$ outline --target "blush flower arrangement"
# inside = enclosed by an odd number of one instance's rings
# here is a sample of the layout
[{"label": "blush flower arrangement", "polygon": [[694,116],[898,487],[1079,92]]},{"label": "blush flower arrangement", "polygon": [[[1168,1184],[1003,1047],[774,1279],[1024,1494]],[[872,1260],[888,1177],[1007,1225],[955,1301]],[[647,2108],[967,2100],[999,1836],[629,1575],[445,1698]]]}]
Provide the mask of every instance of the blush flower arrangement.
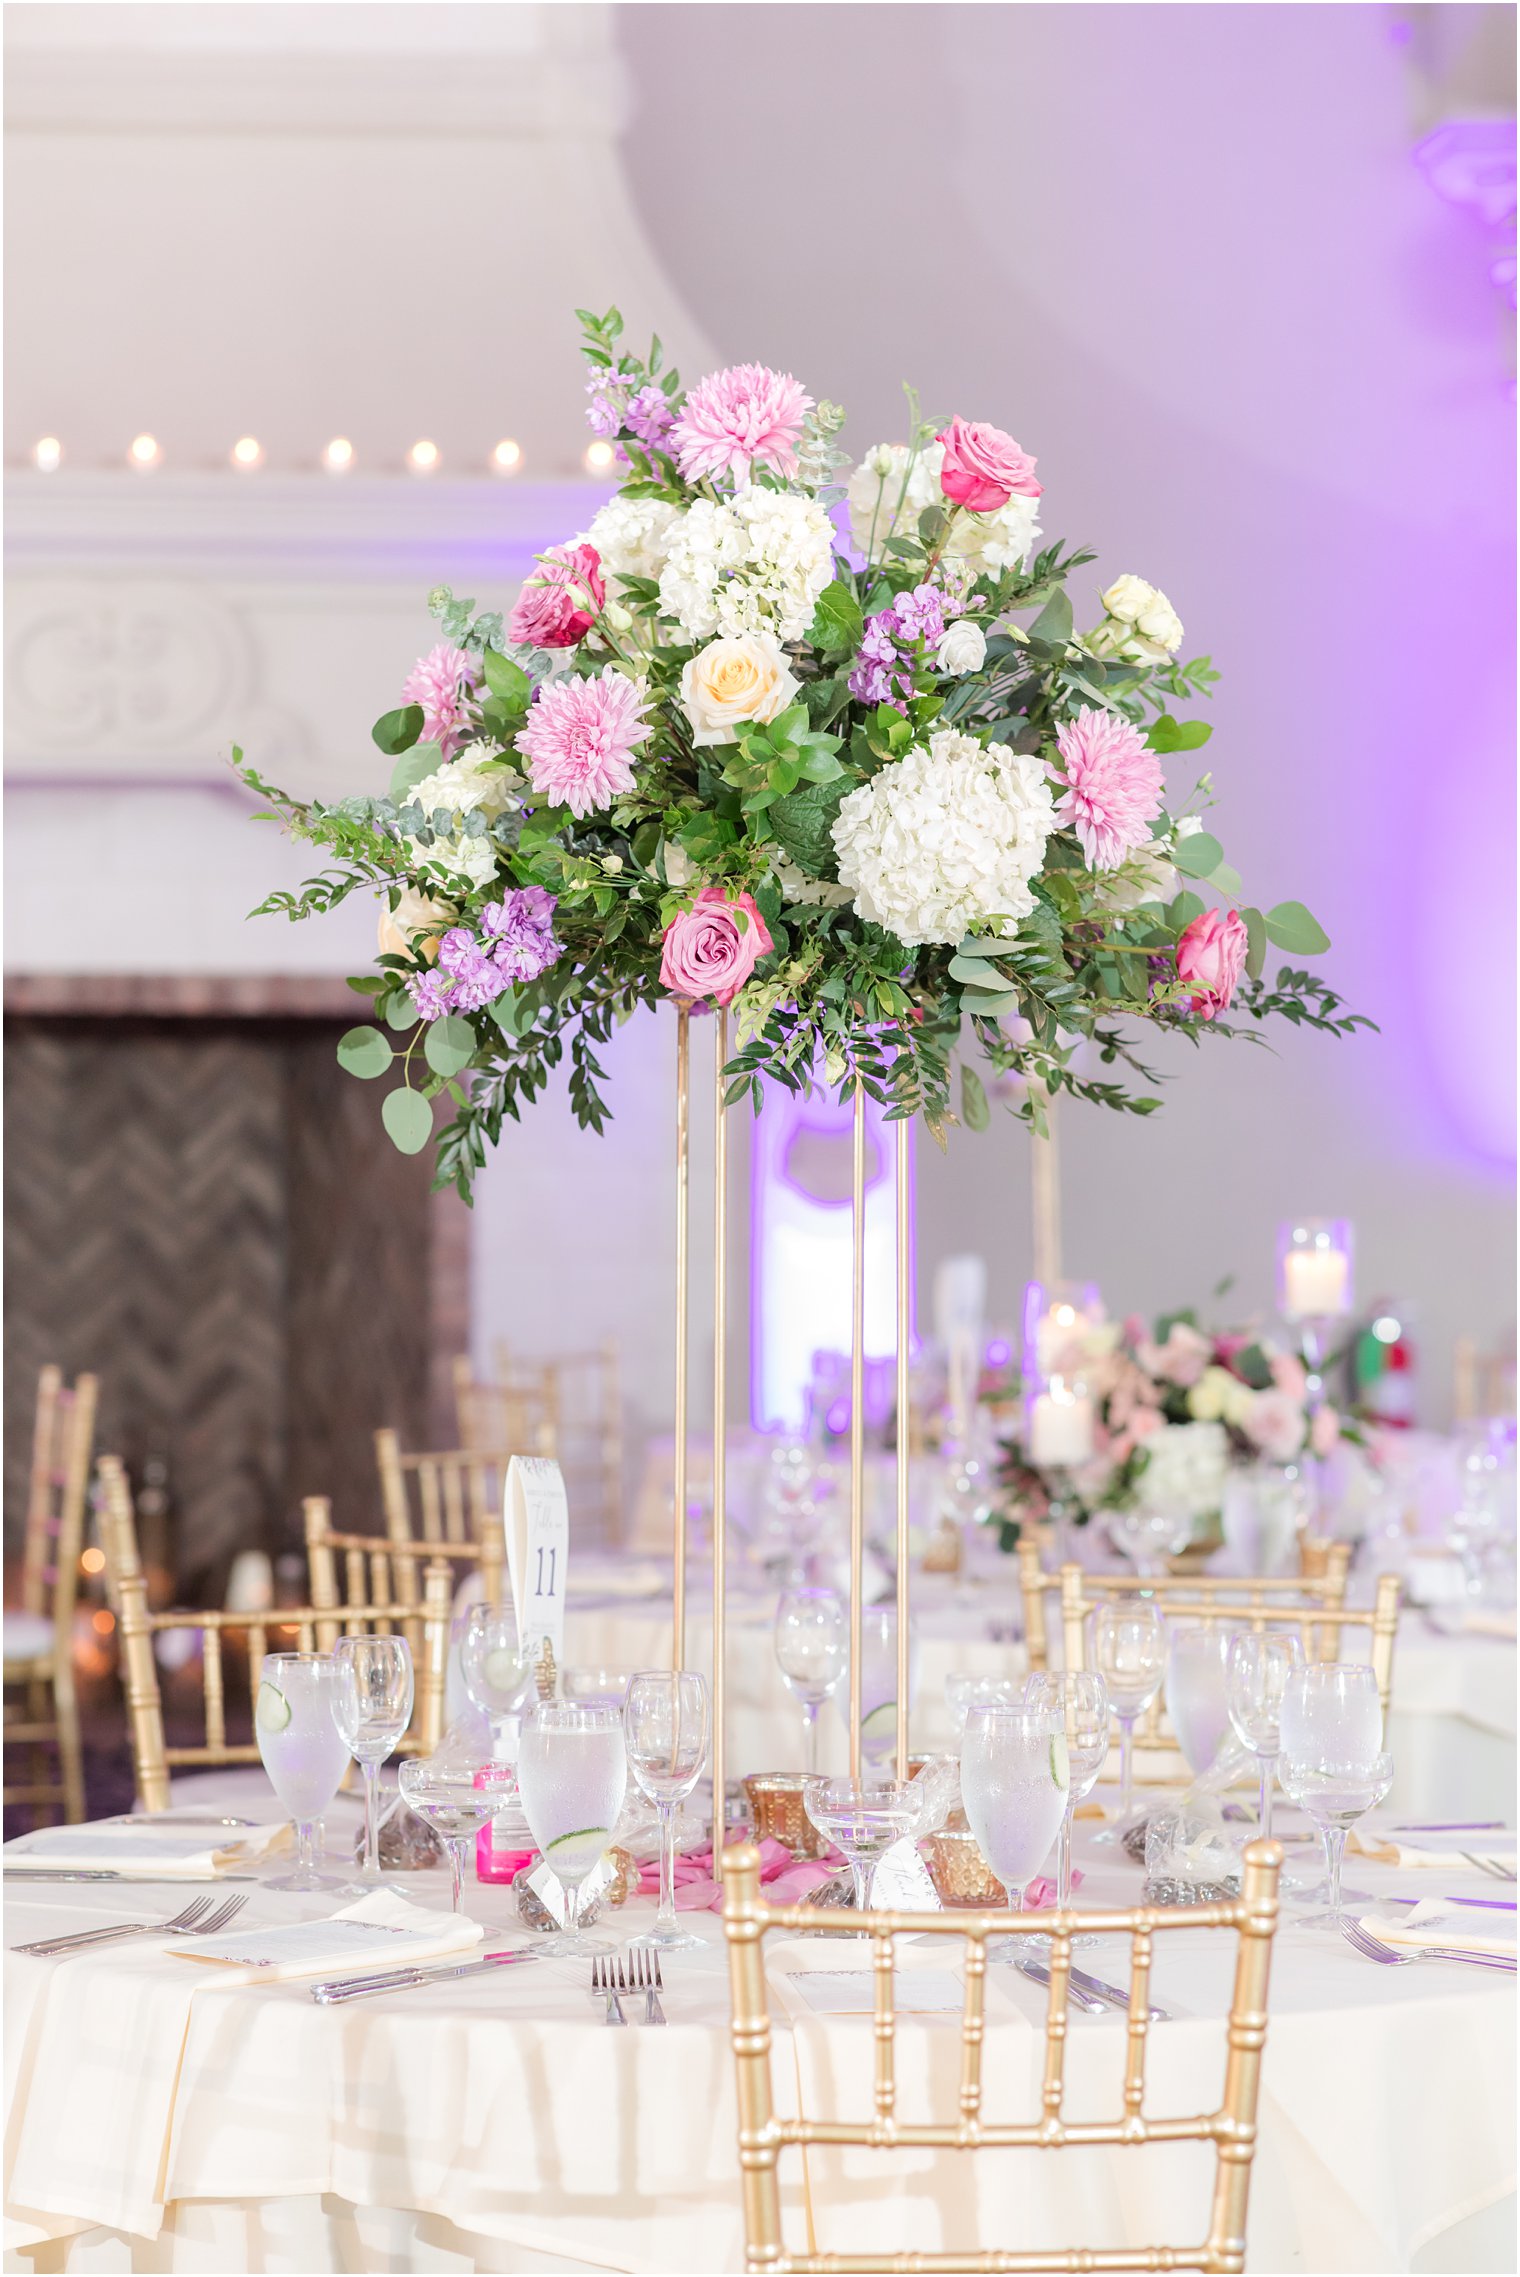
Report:
[{"label": "blush flower arrangement", "polygon": [[627,351],[617,311],[582,317],[593,431],[616,442],[620,487],[579,532],[546,549],[505,621],[440,587],[428,599],[441,636],[372,731],[393,772],[374,796],[302,803],[234,761],[269,816],[334,857],[324,873],[260,906],[302,920],[365,888],[381,896],[378,969],[351,982],[377,1015],[342,1039],[339,1059],[363,1078],[403,1065],[382,1112],[397,1146],[417,1152],[433,1137],[437,1094],[454,1109],[438,1140],[438,1179],[465,1192],[503,1129],[567,1058],[575,1114],[598,1130],[608,1115],[597,1049],[636,1008],[672,997],[734,1011],[728,1097],[762,1103],[764,1085],[862,1087],[894,1116],[986,1126],[985,1068],[1036,1130],[1051,1094],[1145,1115],[1158,1104],[1139,1038],[1254,1034],[1272,1016],[1340,1035],[1367,1024],[1299,963],[1265,972],[1269,947],[1294,960],[1324,951],[1328,937],[1298,900],[1256,907],[1207,822],[1212,778],[1174,788],[1165,770],[1209,741],[1207,722],[1178,716],[1218,679],[1206,655],[1182,660],[1183,627],[1163,593],[1131,573],[1110,581],[1080,632],[1068,582],[1095,557],[1042,541],[1036,460],[993,424],[921,418],[910,391],[908,436],[851,459],[836,445],[845,415],[786,374],[742,363],[684,390],[655,341],[644,360]]}]

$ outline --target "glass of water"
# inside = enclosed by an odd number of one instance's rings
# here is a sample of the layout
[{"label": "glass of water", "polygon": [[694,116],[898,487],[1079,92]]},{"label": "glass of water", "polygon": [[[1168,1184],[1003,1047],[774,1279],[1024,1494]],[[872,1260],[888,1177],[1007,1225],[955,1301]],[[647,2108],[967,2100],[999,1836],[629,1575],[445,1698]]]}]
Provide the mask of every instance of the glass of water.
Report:
[{"label": "glass of water", "polygon": [[[861,1698],[861,1750],[864,1761],[875,1769],[885,1765],[896,1746],[898,1673],[898,1624],[895,1604],[867,1606],[862,1611]],[[908,1634],[908,1692],[910,1709],[917,1690],[917,1637],[910,1615]],[[848,1680],[837,1695],[842,1719],[849,1728],[852,1688]]]},{"label": "glass of water", "polygon": [[398,1781],[404,1801],[446,1842],[452,1877],[452,1910],[461,1912],[463,1876],[469,1843],[500,1807],[500,1794],[488,1784],[477,1783],[477,1774],[490,1759],[489,1755],[451,1743],[432,1757],[406,1759],[400,1766]]},{"label": "glass of water", "polygon": [[[973,1707],[968,1713],[960,1757],[962,1802],[981,1855],[992,1873],[1003,1883],[1010,1911],[1022,1911],[1025,1886],[1042,1865],[1058,1835],[1066,1811],[1070,1778],[1063,1721],[1060,1715],[1042,1710]],[[1026,1948],[1022,1941],[1010,1939],[988,1949],[990,1958],[1014,1958]]]},{"label": "glass of water", "polygon": [[639,1672],[630,1681],[623,1711],[623,1733],[628,1765],[640,1790],[655,1804],[660,1820],[661,1852],[659,1909],[654,1929],[632,1940],[632,1944],[666,1951],[697,1946],[704,1941],[677,1926],[674,1896],[675,1808],[695,1787],[707,1759],[709,1732],[708,1688],[704,1677],[694,1672]]},{"label": "glass of water", "polygon": [[279,1800],[295,1824],[298,1860],[293,1873],[272,1880],[268,1886],[303,1891],[351,1887],[339,1878],[317,1872],[314,1861],[315,1826],[333,1800],[347,1767],[350,1750],[337,1721],[338,1671],[333,1656],[311,1653],[268,1654],[263,1661],[254,1717],[255,1732],[261,1758]]},{"label": "glass of water", "polygon": [[1304,1665],[1303,1647],[1295,1632],[1269,1631],[1237,1634],[1231,1641],[1226,1670],[1227,1703],[1230,1720],[1239,1739],[1256,1757],[1260,1768],[1259,1829],[1262,1839],[1271,1838],[1274,1769],[1281,1745],[1281,1715],[1283,1696],[1290,1677]]},{"label": "glass of water", "polygon": [[395,1635],[341,1637],[332,1654],[337,1674],[334,1713],[344,1743],[360,1765],[365,1795],[365,1852],[361,1878],[368,1883],[381,1880],[376,1802],[379,1767],[405,1733],[411,1718],[414,1694],[413,1663],[406,1639]]},{"label": "glass of water", "polygon": [[1342,1892],[1341,1873],[1346,1834],[1359,1818],[1384,1799],[1392,1782],[1392,1758],[1384,1751],[1382,1709],[1374,1671],[1364,1663],[1313,1663],[1290,1674],[1281,1701],[1279,1775],[1285,1795],[1318,1824],[1325,1844],[1329,1910],[1302,1922],[1303,1927],[1338,1928],[1343,1897],[1365,1902],[1368,1892]]},{"label": "glass of water", "polygon": [[818,1709],[837,1689],[846,1671],[848,1655],[848,1626],[843,1602],[834,1592],[821,1588],[798,1588],[785,1591],[779,1600],[774,1631],[774,1647],[778,1666],[788,1688],[802,1703],[806,1746],[806,1769],[810,1774],[818,1771]]},{"label": "glass of water", "polygon": [[1024,1700],[1026,1710],[1051,1715],[1063,1729],[1066,1754],[1067,1789],[1059,1836],[1057,1906],[1063,1910],[1070,1906],[1072,1893],[1072,1839],[1075,1808],[1097,1783],[1109,1748],[1109,1704],[1105,1680],[1094,1672],[1039,1672],[1029,1677]]},{"label": "glass of water", "polygon": [[1133,1737],[1135,1722],[1150,1707],[1161,1687],[1166,1667],[1166,1625],[1153,1599],[1124,1597],[1097,1606],[1092,1616],[1092,1666],[1104,1679],[1112,1710],[1121,1727],[1121,1780],[1120,1815],[1116,1826],[1104,1828],[1095,1838],[1098,1842],[1116,1842],[1133,1816]]},{"label": "glass of water", "polygon": [[514,1720],[535,1695],[535,1668],[532,1658],[521,1648],[515,1611],[477,1603],[470,1611],[461,1648],[460,1668],[469,1699],[489,1717],[495,1741],[510,1735]]},{"label": "glass of water", "polygon": [[580,1889],[610,1845],[626,1789],[627,1763],[621,1708],[605,1702],[545,1702],[525,1720],[518,1761],[519,1795],[534,1842],[566,1893],[567,1927],[540,1947],[545,1953],[578,1959],[614,1949],[606,1941],[589,1939],[578,1925]]},{"label": "glass of water", "polygon": [[1232,1633],[1211,1624],[1173,1621],[1170,1625],[1164,1682],[1166,1708],[1183,1757],[1196,1779],[1209,1772],[1230,1729],[1227,1676]]}]

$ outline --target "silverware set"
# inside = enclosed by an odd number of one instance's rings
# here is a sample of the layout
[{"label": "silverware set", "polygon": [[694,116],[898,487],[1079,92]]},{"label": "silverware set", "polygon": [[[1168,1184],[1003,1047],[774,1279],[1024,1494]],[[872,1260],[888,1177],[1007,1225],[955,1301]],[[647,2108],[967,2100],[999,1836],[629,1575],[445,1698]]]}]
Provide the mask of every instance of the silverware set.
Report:
[{"label": "silverware set", "polygon": [[1514,1885],[1517,1879],[1516,1872],[1494,1857],[1462,1852],[1460,1854],[1475,1871]]},{"label": "silverware set", "polygon": [[1343,1937],[1357,1952],[1381,1965],[1400,1967],[1422,1960],[1437,1960],[1453,1962],[1515,1974],[1516,1961],[1498,1955],[1482,1954],[1464,1949],[1423,1946],[1418,1951],[1399,1951],[1389,1946],[1368,1931],[1355,1918],[1343,1916],[1339,1924]]},{"label": "silverware set", "polygon": [[[1069,1970],[1069,1999],[1087,2013],[1100,2013],[1113,2008],[1129,2014],[1130,1997],[1127,1992],[1072,1965]],[[1047,1962],[1034,1954],[1018,1958],[1014,1964],[1018,1971],[1032,1981],[1048,1989],[1050,1982],[1050,1970]],[[1148,2006],[1145,2013],[1150,2021],[1170,2021],[1169,2012],[1157,2006]]]},{"label": "silverware set", "polygon": [[62,1936],[32,1941],[12,1949],[38,1957],[62,1955],[139,1936],[207,1935],[224,1929],[248,1902],[245,1896],[235,1896],[218,1903],[205,1897],[192,1900],[177,1915],[166,1921],[105,1925]]},{"label": "silverware set", "polygon": [[348,2000],[431,1986],[436,1983],[487,1973],[491,1970],[537,1959],[539,1955],[530,1947],[499,1950],[468,1962],[449,1966],[405,1968],[321,1981],[310,1987],[312,1999],[323,2005],[340,2005]]},{"label": "silverware set", "polygon": [[626,2026],[628,2019],[622,2005],[622,1997],[644,1995],[644,2023],[662,2027],[666,2021],[659,1996],[663,1989],[658,1952],[635,1946],[625,1955],[593,1959],[591,1990],[596,1997],[605,1997],[604,2023],[610,2026]]}]

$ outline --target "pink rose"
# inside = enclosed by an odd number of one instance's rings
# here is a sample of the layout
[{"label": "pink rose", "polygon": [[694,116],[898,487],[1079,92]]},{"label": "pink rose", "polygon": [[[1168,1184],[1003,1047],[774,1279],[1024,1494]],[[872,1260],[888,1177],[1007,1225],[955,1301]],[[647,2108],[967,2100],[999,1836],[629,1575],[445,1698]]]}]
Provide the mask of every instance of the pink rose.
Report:
[{"label": "pink rose", "polygon": [[1301,1405],[1306,1404],[1308,1395],[1307,1375],[1303,1362],[1291,1353],[1276,1353],[1271,1356],[1270,1367],[1273,1385]]},{"label": "pink rose", "polygon": [[1004,508],[1014,493],[1037,499],[1042,493],[1042,486],[1034,477],[1035,462],[1006,433],[990,424],[953,419],[949,427],[935,438],[944,446],[944,456],[940,479],[942,492],[950,501],[979,513]]},{"label": "pink rose", "polygon": [[1216,908],[1204,912],[1187,926],[1177,944],[1176,961],[1179,978],[1192,985],[1191,1008],[1204,1020],[1212,1020],[1217,1012],[1229,1006],[1244,966],[1249,940],[1247,926],[1237,913]]},{"label": "pink rose", "polygon": [[512,641],[541,648],[574,647],[590,628],[604,603],[605,591],[598,551],[588,544],[549,547],[537,571],[525,583],[510,615],[508,630]]},{"label": "pink rose", "polygon": [[664,932],[661,967],[661,984],[674,995],[705,999],[726,1007],[747,981],[757,961],[774,947],[770,934],[752,897],[746,892],[732,898],[720,887],[705,887],[697,894],[694,905],[674,918]]},{"label": "pink rose", "polygon": [[1302,1449],[1306,1434],[1302,1407],[1282,1391],[1273,1388],[1254,1392],[1243,1420],[1243,1429],[1247,1438],[1269,1459],[1281,1463],[1291,1462]]},{"label": "pink rose", "polygon": [[1312,1419],[1310,1431],[1310,1442],[1313,1453],[1320,1458],[1327,1458],[1335,1448],[1340,1438],[1340,1426],[1338,1414],[1331,1406],[1321,1406],[1315,1413]]},{"label": "pink rose", "polygon": [[1137,1406],[1130,1420],[1130,1434],[1133,1440],[1140,1443],[1157,1434],[1163,1427],[1164,1419],[1159,1409],[1143,1406]]}]

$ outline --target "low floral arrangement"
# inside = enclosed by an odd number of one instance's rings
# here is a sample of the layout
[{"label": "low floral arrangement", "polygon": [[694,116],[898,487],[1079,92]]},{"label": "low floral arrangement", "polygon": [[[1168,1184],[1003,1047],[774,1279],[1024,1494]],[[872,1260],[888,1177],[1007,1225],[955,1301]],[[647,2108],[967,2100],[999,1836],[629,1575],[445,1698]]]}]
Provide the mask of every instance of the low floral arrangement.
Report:
[{"label": "low floral arrangement", "polygon": [[996,426],[910,417],[907,441],[877,445],[854,465],[834,446],[844,415],[783,373],[740,364],[684,390],[655,342],[642,362],[626,350],[617,311],[582,316],[594,430],[616,442],[622,482],[581,533],[547,549],[504,623],[440,587],[428,601],[443,634],[372,731],[393,769],[385,791],[332,804],[293,800],[234,757],[268,814],[335,857],[323,874],[261,906],[303,920],[364,887],[382,893],[378,970],[353,981],[378,1016],[343,1039],[338,1056],[359,1077],[403,1069],[382,1110],[392,1139],[407,1152],[427,1145],[440,1091],[454,1108],[439,1141],[439,1181],[467,1191],[488,1147],[568,1053],[570,1098],[581,1123],[600,1129],[607,1113],[597,1052],[618,1022],[665,995],[734,1011],[730,1100],[764,1084],[860,1086],[894,1115],[986,1125],[987,1091],[965,1045],[995,1072],[1026,1079],[1015,1110],[1042,1129],[1044,1096],[1063,1091],[1136,1114],[1156,1107],[1135,1027],[1200,1037],[1251,1031],[1271,1015],[1339,1034],[1360,1024],[1323,981],[1296,964],[1265,975],[1269,944],[1296,958],[1329,946],[1302,903],[1253,907],[1206,821],[1211,778],[1174,796],[1163,763],[1204,745],[1211,729],[1174,709],[1210,694],[1217,675],[1205,656],[1181,661],[1183,628],[1164,594],[1133,574],[1105,586],[1096,622],[1078,634],[1067,580],[1094,556],[1042,542],[1035,461]]},{"label": "low floral arrangement", "polygon": [[1003,1547],[1012,1548],[1021,1524],[1042,1518],[1055,1498],[1078,1526],[1103,1514],[1139,1508],[1209,1520],[1219,1513],[1230,1471],[1260,1464],[1281,1465],[1330,1456],[1342,1438],[1359,1439],[1355,1425],[1323,1398],[1312,1398],[1303,1361],[1266,1333],[1204,1331],[1191,1310],[1164,1315],[1152,1326],[1136,1315],[1121,1323],[1086,1319],[1068,1332],[1043,1328],[1042,1365],[1082,1387],[1095,1406],[1094,1452],[1090,1460],[1056,1482],[1029,1460],[1021,1429],[1004,1440],[1000,1479],[1004,1492]]}]

